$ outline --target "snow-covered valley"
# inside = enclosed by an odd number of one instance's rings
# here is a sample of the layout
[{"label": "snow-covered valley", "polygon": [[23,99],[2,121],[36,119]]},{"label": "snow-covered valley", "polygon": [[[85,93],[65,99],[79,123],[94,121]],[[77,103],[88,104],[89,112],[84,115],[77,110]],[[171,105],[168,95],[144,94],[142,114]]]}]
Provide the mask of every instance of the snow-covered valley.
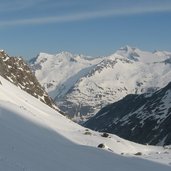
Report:
[{"label": "snow-covered valley", "polygon": [[[127,141],[116,136],[112,135],[106,138],[102,136],[102,133],[95,132],[87,129],[73,122],[38,100],[9,82],[0,76],[0,133],[1,137],[0,146],[0,170],[7,171],[14,171],[25,170],[29,171],[58,170],[71,170],[75,171],[86,170],[111,170],[115,168],[117,170],[128,170],[135,171],[140,170],[170,171],[171,151],[169,145],[167,148],[151,146],[146,146]],[[97,148],[98,145],[103,143],[105,145],[104,149]]]}]

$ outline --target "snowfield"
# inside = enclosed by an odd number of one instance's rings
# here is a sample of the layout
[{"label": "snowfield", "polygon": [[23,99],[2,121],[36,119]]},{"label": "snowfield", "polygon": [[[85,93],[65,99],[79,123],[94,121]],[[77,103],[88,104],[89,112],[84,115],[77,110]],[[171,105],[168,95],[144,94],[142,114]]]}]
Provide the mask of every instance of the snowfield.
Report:
[{"label": "snowfield", "polygon": [[[110,170],[123,171],[127,170],[134,171],[142,171],[146,170],[153,171],[171,171],[171,147],[162,147],[146,146],[127,141],[114,135],[110,135],[106,138],[101,136],[102,133],[95,132],[87,129],[71,121],[54,110],[42,103],[37,99],[28,94],[1,77],[0,78],[0,133],[1,137],[0,142],[0,170],[5,171],[54,171],[58,170],[63,171],[99,171]],[[104,149],[97,148],[97,146],[102,143],[106,146]]]}]

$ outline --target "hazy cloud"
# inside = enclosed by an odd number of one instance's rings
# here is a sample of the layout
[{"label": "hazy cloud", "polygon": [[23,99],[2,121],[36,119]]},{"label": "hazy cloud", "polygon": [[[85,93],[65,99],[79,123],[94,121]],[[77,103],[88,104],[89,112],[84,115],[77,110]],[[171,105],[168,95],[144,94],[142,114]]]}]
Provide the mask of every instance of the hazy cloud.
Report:
[{"label": "hazy cloud", "polygon": [[[113,17],[117,16],[128,15],[143,14],[147,13],[164,12],[171,11],[171,6],[169,5],[157,5],[159,6],[140,7],[139,6],[135,7],[123,8],[119,9],[113,8],[115,9],[98,10],[83,12],[68,14],[64,15],[50,16],[46,17],[30,18],[20,19],[8,20],[0,21],[0,27],[10,26],[25,25],[32,25],[45,24],[54,23],[67,22],[80,21],[94,19],[104,17]],[[15,0],[16,4],[17,2],[17,1],[21,3],[21,1],[19,0]],[[34,3],[34,1],[29,1],[30,3]],[[43,0],[38,0],[41,1]]]},{"label": "hazy cloud", "polygon": [[47,0],[3,0],[5,1],[1,2],[0,7],[0,12],[8,12],[8,13],[12,11],[18,11],[16,10],[26,9],[36,5],[38,3],[40,3],[45,1]]}]

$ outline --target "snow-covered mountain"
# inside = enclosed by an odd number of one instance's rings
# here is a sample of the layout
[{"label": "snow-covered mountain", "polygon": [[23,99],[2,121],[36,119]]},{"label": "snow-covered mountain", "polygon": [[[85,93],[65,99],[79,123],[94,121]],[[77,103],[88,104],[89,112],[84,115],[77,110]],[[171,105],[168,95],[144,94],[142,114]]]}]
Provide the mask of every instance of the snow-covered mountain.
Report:
[{"label": "snow-covered mountain", "polygon": [[0,53],[0,75],[11,82],[30,94],[39,99],[51,107],[58,109],[57,108],[53,101],[45,91],[38,81],[34,74],[32,72],[27,63],[20,57],[10,57],[5,51],[1,50]]},{"label": "snow-covered mountain", "polygon": [[86,120],[92,116],[103,107],[108,104],[119,100],[129,94],[138,94],[152,92],[167,85],[171,77],[171,53],[163,51],[155,51],[154,53],[142,51],[136,48],[127,46],[118,50],[110,56],[98,58],[89,58],[82,56],[63,52],[56,55],[41,54],[30,63],[35,72],[37,78],[51,96],[57,103],[60,109],[66,113],[69,113],[72,118],[77,121]]},{"label": "snow-covered mountain", "polygon": [[100,110],[97,114],[85,123],[83,124],[87,127],[97,131],[108,132],[112,133],[129,140],[143,144],[157,144],[164,145],[171,144],[171,81],[167,86],[161,89],[154,93],[150,96],[147,96],[147,94],[137,95],[129,95],[119,101],[109,105]]},{"label": "snow-covered mountain", "polygon": [[79,79],[87,74],[95,64],[99,62],[99,60],[98,59],[94,59],[90,57],[81,55],[74,55],[68,52],[61,52],[61,53],[54,55],[49,54],[45,53],[41,53],[35,58],[29,61],[33,70],[34,71],[36,76],[39,80],[45,89],[50,95],[53,98],[63,97],[75,84]]},{"label": "snow-covered mountain", "polygon": [[[107,136],[87,129],[74,123],[48,106],[11,83],[0,76],[0,133],[1,137],[0,144],[0,170],[7,171],[48,171],[46,170],[54,171],[59,170],[72,171],[92,171],[97,170],[99,171],[116,169],[122,171],[128,170],[135,171],[151,170],[160,171],[170,171],[170,159],[171,155],[170,146],[164,148],[162,147],[146,146],[130,142],[122,139],[114,135],[109,135]],[[102,149],[96,148],[101,144]]]}]

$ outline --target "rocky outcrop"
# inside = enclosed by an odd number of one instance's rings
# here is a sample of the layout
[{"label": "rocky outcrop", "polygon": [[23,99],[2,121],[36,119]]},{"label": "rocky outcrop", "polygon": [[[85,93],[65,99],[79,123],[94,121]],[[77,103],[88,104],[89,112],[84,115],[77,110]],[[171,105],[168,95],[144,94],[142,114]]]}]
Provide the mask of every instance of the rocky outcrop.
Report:
[{"label": "rocky outcrop", "polygon": [[23,90],[35,97],[39,99],[46,104],[53,108],[57,109],[53,101],[48,95],[42,87],[34,75],[25,61],[20,57],[11,57],[6,53],[2,50],[0,52],[0,75],[22,89]]}]

